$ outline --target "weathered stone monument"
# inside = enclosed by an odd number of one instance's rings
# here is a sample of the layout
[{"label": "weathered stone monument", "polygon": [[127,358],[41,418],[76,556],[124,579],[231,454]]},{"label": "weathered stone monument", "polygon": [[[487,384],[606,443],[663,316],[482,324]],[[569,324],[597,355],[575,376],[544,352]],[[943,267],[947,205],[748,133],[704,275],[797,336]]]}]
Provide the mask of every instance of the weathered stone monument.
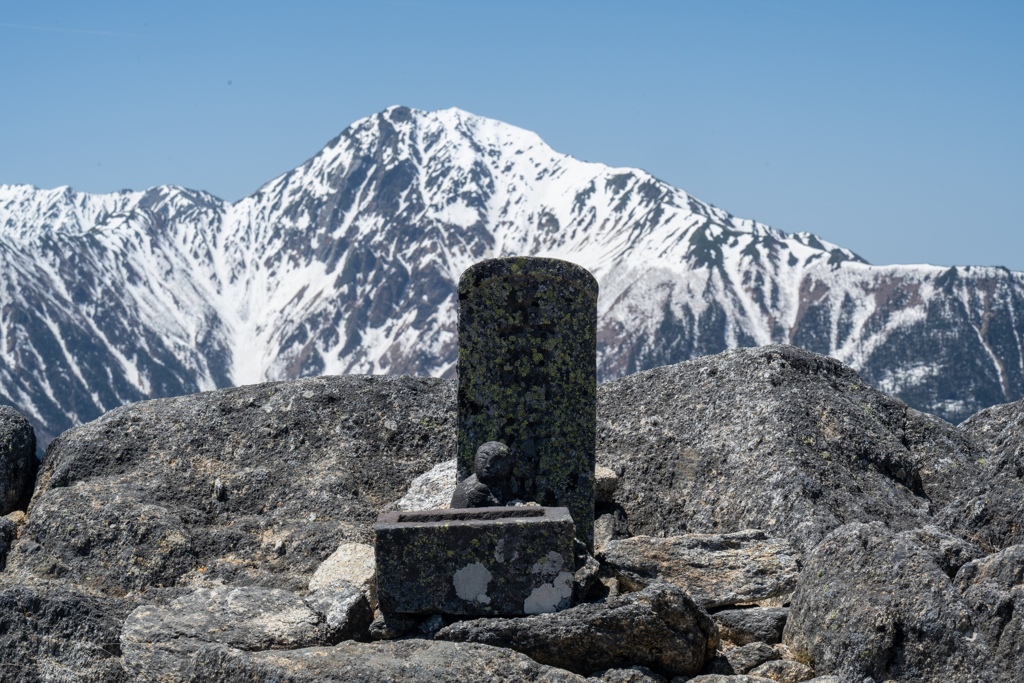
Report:
[{"label": "weathered stone monument", "polygon": [[513,257],[481,261],[463,272],[459,285],[458,434],[458,475],[461,482],[475,473],[478,449],[487,442],[500,442],[510,449],[511,472],[485,485],[492,502],[533,501],[543,506],[567,506],[575,523],[577,536],[593,551],[596,402],[596,322],[597,282],[587,270],[573,263],[549,258]]},{"label": "weathered stone monument", "polygon": [[375,529],[377,596],[382,612],[513,616],[555,611],[571,605],[576,567],[575,538],[581,539],[593,551],[596,402],[596,316],[597,282],[579,265],[553,259],[517,257],[482,261],[466,270],[459,282],[458,484],[449,509],[380,514]]}]

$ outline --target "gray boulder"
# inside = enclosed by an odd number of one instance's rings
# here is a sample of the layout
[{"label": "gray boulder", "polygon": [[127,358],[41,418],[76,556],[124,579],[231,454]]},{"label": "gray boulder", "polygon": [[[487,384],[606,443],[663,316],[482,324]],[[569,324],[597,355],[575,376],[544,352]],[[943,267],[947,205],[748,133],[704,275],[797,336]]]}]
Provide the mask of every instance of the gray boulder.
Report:
[{"label": "gray boulder", "polygon": [[4,517],[0,517],[0,572],[4,569],[6,565],[7,556],[11,546],[17,536],[17,524],[13,521]]},{"label": "gray boulder", "polygon": [[[257,587],[234,587],[213,589],[201,589],[162,606],[147,605],[139,607],[126,618],[120,638],[124,669],[134,680],[146,683],[169,683],[183,681],[192,655],[209,642],[247,650],[292,649],[316,645],[330,644],[334,629],[328,627],[319,615],[297,595],[287,591]],[[324,599],[313,599],[324,612]],[[352,586],[352,591],[365,601],[361,592]]]},{"label": "gray boulder", "polygon": [[799,554],[785,539],[769,538],[763,531],[748,530],[729,534],[694,534],[664,538],[641,536],[608,542],[599,554],[600,562],[611,570],[625,590],[637,590],[654,583],[665,582],[680,586],[699,604],[706,609],[739,604],[745,604],[786,596],[795,588],[799,571]]},{"label": "gray boulder", "polygon": [[955,583],[974,612],[976,625],[987,638],[993,654],[993,666],[1005,680],[1024,681],[1024,545],[1017,545],[965,565],[956,576]]},{"label": "gray boulder", "polygon": [[740,647],[729,649],[715,656],[704,669],[703,673],[729,675],[745,674],[762,664],[769,661],[779,659],[779,654],[768,644],[761,642],[755,642]]},{"label": "gray boulder", "polygon": [[285,651],[252,652],[229,648],[223,645],[207,646],[197,653],[190,667],[189,683],[234,683],[243,680],[249,683],[401,683],[462,683],[470,680],[476,683],[505,683],[513,681],[536,683],[584,683],[586,679],[569,672],[542,665],[525,656],[505,649],[470,643],[458,643],[410,639],[400,641],[365,643],[347,641],[330,648],[317,647]]},{"label": "gray boulder", "polygon": [[593,673],[589,678],[591,680],[597,680],[603,683],[668,683],[668,679],[659,675],[646,667],[637,665],[627,668],[609,669]]},{"label": "gray boulder", "polygon": [[778,683],[801,683],[814,679],[814,672],[809,666],[795,661],[777,659],[762,664],[749,671],[751,676],[758,676],[772,680]]},{"label": "gray boulder", "polygon": [[740,646],[756,642],[775,644],[781,642],[784,628],[789,612],[789,608],[757,608],[731,609],[715,612],[712,616],[718,625],[721,639]]},{"label": "gray boulder", "polygon": [[92,681],[116,682],[126,680],[122,671],[119,646],[120,626],[133,606],[126,600],[97,595],[60,582],[33,581],[20,584],[0,583],[0,680],[24,683],[48,681],[65,681],[69,683]]},{"label": "gray boulder", "polygon": [[968,537],[987,549],[997,549],[1011,545],[1024,544],[1024,439],[1024,398],[1012,403],[994,406],[981,411],[959,425],[958,430],[968,436],[984,450],[976,462],[981,467],[980,476],[970,481],[969,494],[964,494],[965,502],[960,508],[946,513],[945,525],[966,530]]},{"label": "gray boulder", "polygon": [[901,532],[900,535],[921,544],[931,551],[934,559],[939,566],[950,578],[954,577],[962,566],[985,555],[980,547],[934,525],[929,525],[922,528]]},{"label": "gray boulder", "polygon": [[23,415],[11,407],[0,405],[0,515],[5,515],[15,510],[25,510],[31,497],[39,464],[36,454],[36,441],[34,429]]},{"label": "gray boulder", "polygon": [[681,678],[673,679],[671,683],[774,683],[772,679],[749,675],[709,674],[702,675],[687,679]]},{"label": "gray boulder", "polygon": [[869,676],[880,682],[890,679],[909,682],[974,680],[985,671],[987,652],[985,638],[976,630],[970,608],[926,547],[875,522],[870,524],[853,523],[833,531],[808,555],[795,592],[784,633],[784,642],[792,651],[811,661],[820,674],[839,674],[841,678],[859,681]]},{"label": "gray boulder", "polygon": [[973,482],[985,473],[984,454],[968,434],[933,416],[925,415],[870,387],[850,368],[832,359],[787,345],[734,350],[636,374],[601,385],[598,394],[597,463],[624,473],[613,499],[625,509],[634,535],[676,536],[688,533],[721,533],[757,528],[787,539],[803,552],[812,549],[831,530],[849,522],[879,521],[896,530],[910,530],[934,523],[933,516],[948,508],[944,517],[964,537],[986,536],[991,519],[969,513],[968,502],[975,497]]},{"label": "gray boulder", "polygon": [[[413,478],[455,454],[454,383],[428,378],[373,376],[340,376],[262,384],[127,405],[61,435],[51,443],[39,477],[30,512],[10,559],[19,574],[60,576],[94,584],[111,595],[154,586],[260,585],[304,591],[312,573],[343,541],[372,542],[372,524],[380,507],[401,497]],[[30,550],[35,557],[19,563],[18,554]]]},{"label": "gray boulder", "polygon": [[366,637],[368,629],[374,618],[374,611],[364,591],[353,585],[337,584],[314,591],[305,598],[306,604],[319,616],[325,628],[328,642],[338,642],[342,640],[362,638]]},{"label": "gray boulder", "polygon": [[455,642],[474,642],[510,648],[526,655],[539,662],[586,675],[596,671],[638,664],[668,675],[694,675],[700,671],[716,650],[719,640],[715,623],[681,588],[667,584],[658,584],[637,592],[609,598],[603,603],[581,605],[556,613],[511,619],[491,618],[457,622],[440,630],[434,638]]}]

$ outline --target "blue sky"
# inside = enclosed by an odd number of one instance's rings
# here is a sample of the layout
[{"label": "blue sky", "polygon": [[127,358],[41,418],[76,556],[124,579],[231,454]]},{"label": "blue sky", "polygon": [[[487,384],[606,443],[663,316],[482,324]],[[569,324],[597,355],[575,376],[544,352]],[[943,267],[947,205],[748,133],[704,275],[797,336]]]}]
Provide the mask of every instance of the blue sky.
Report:
[{"label": "blue sky", "polygon": [[88,2],[0,3],[0,181],[101,192],[171,183],[206,190],[233,201],[302,162],[353,121],[396,103],[428,110],[455,106],[535,131],[557,150],[585,160],[641,168],[733,213],[788,231],[809,231],[852,249],[872,262],[1001,265],[1024,271],[1024,38],[1024,2],[802,2],[786,0],[703,0],[667,2],[513,2],[394,0],[374,2]]}]

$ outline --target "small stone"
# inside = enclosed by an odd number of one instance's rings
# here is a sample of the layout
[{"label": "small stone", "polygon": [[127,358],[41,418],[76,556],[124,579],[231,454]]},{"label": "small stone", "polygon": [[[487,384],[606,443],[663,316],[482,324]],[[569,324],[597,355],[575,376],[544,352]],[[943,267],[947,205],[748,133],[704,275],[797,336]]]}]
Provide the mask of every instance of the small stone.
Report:
[{"label": "small stone", "polygon": [[8,519],[18,525],[20,525],[24,523],[26,516],[24,512],[20,510],[16,510],[4,515],[4,518]]},{"label": "small stone", "polygon": [[814,671],[806,665],[799,662],[784,660],[773,660],[765,663],[751,670],[749,675],[763,677],[779,683],[801,683],[814,679]]},{"label": "small stone", "polygon": [[213,492],[213,497],[217,500],[223,502],[226,498],[226,490],[224,485],[220,478],[217,478],[214,483]]},{"label": "small stone", "polygon": [[601,551],[610,541],[623,539],[629,537],[628,524],[624,512],[620,509],[600,514],[595,521],[595,548]]},{"label": "small stone", "polygon": [[309,581],[308,588],[311,592],[322,588],[344,584],[354,585],[365,593],[372,607],[376,607],[375,556],[373,547],[363,544],[346,542],[341,544],[336,551],[320,564]]},{"label": "small stone", "polygon": [[595,466],[595,498],[597,502],[605,503],[609,503],[613,502],[613,496],[619,484],[619,477],[612,469],[599,465]]},{"label": "small stone", "polygon": [[327,637],[329,642],[338,642],[343,640],[364,638],[374,618],[374,613],[364,592],[351,584],[341,584],[319,589],[305,598],[306,604],[321,617],[327,628]]}]

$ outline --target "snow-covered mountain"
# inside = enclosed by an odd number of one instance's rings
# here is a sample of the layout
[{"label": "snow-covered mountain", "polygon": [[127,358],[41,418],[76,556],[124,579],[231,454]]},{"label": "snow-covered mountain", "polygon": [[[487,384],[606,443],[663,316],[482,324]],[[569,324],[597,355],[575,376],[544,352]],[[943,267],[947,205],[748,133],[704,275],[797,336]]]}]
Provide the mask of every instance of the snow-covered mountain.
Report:
[{"label": "snow-covered mountain", "polygon": [[318,374],[371,373],[453,375],[456,357],[456,282],[463,269],[483,258],[515,254],[553,256],[580,263],[592,271],[600,283],[598,373],[602,380],[732,347],[786,342],[834,356],[856,367],[866,379],[920,409],[957,421],[983,407],[1024,395],[1024,274],[997,268],[870,265],[851,252],[806,233],[788,234],[712,207],[640,170],[612,168],[558,154],[531,132],[454,109],[430,112],[394,107],[353,124],[310,160],[233,205],[204,193],[173,187],[101,195],[0,184],[0,398],[32,418],[42,441],[126,402],[241,384]]}]

